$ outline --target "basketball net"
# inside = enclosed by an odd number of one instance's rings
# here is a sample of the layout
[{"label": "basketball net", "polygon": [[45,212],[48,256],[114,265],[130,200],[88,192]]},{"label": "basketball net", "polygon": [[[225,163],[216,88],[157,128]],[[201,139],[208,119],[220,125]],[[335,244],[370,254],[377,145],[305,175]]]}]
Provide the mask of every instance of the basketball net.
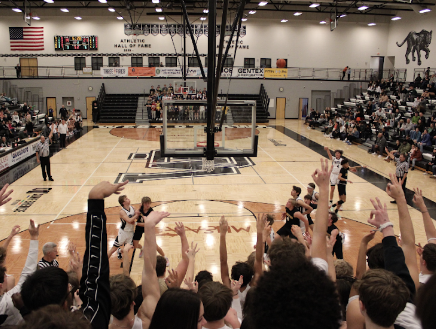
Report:
[{"label": "basketball net", "polygon": [[207,172],[209,173],[214,171],[215,169],[215,161],[213,160],[207,160],[207,158],[202,158],[202,170]]},{"label": "basketball net", "polygon": [[183,98],[186,100],[187,99],[187,95],[188,93],[184,91],[181,93],[183,94]]}]

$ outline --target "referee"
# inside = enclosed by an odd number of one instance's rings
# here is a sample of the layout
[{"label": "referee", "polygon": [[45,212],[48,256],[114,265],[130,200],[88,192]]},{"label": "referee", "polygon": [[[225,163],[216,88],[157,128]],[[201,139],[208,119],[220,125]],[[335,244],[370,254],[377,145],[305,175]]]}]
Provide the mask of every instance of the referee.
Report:
[{"label": "referee", "polygon": [[43,136],[41,136],[41,138],[36,147],[36,152],[37,162],[41,164],[42,174],[44,180],[45,182],[48,175],[49,182],[50,181],[54,181],[51,175],[50,166],[50,157],[49,142],[53,136],[54,124],[52,124],[50,133],[47,139]]},{"label": "referee", "polygon": [[[399,182],[401,183],[404,194],[406,194],[405,190],[409,165],[407,161],[407,156],[404,154],[400,154],[399,158],[395,158],[392,151],[391,153],[390,151],[389,156],[396,161],[396,176]],[[395,200],[394,200],[390,202],[393,204],[397,204]]]}]

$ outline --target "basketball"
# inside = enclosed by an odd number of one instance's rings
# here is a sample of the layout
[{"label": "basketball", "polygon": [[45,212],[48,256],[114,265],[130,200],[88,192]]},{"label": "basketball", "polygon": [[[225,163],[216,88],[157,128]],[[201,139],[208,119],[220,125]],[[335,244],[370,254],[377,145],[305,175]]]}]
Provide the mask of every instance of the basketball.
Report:
[{"label": "basketball", "polygon": [[285,68],[286,66],[286,61],[283,59],[278,59],[276,63],[276,67],[279,68]]}]

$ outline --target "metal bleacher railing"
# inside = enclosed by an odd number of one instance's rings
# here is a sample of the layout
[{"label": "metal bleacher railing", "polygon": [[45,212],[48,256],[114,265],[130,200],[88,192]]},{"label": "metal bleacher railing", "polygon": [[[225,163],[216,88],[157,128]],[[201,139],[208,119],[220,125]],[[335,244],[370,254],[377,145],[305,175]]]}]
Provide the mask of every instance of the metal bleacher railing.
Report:
[{"label": "metal bleacher railing", "polygon": [[[89,66],[86,70],[76,70],[74,66],[37,66],[22,68],[22,78],[67,78],[71,77],[80,78],[87,78],[104,77],[99,70],[90,70]],[[314,68],[292,67],[287,67],[287,77],[282,79],[307,79],[330,80],[340,80],[342,77],[343,68]],[[373,69],[351,69],[350,80],[359,81],[367,81],[376,80],[381,77],[387,79],[394,75],[394,80],[402,81],[406,81],[407,77],[407,69],[400,69],[395,68],[383,70],[381,76],[377,70]],[[0,78],[16,78],[16,71],[14,66],[0,66]],[[234,73],[239,69],[243,68],[248,69],[245,67],[241,67],[233,66]],[[413,76],[418,72],[424,72],[424,69],[415,69]],[[344,80],[348,80],[348,75],[346,75]],[[234,76],[234,78],[242,78],[240,77]],[[432,69],[433,73],[436,70]],[[269,78],[265,76],[266,80]],[[127,68],[129,66],[123,66]],[[264,78],[259,76],[258,78]]]}]

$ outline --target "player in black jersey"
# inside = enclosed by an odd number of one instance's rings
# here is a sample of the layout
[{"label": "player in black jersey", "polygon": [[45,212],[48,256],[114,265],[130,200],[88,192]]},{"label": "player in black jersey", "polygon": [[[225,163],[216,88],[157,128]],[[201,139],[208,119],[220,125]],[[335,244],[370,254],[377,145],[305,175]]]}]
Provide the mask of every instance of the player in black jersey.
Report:
[{"label": "player in black jersey", "polygon": [[[142,198],[141,202],[141,206],[139,210],[141,214],[142,215],[138,217],[133,238],[133,247],[136,249],[141,249],[139,256],[141,259],[143,252],[142,246],[139,242],[141,239],[144,232],[144,217],[146,217],[154,210],[151,206],[151,198],[146,196]],[[155,247],[157,247],[157,251],[161,256],[165,257],[165,255],[162,249],[158,246]]]},{"label": "player in black jersey", "polygon": [[336,254],[336,258],[339,259],[343,259],[343,250],[342,246],[343,240],[342,234],[340,233],[338,228],[335,224],[338,220],[338,218],[336,214],[331,212],[329,214],[329,221],[328,225],[327,232],[329,236],[334,233],[335,235],[336,233],[336,241],[333,247],[332,255]]},{"label": "player in black jersey", "polygon": [[309,224],[307,219],[303,216],[299,210],[296,199],[290,198],[286,204],[286,212],[282,214],[282,220],[285,220],[285,224],[277,231],[277,235],[282,238],[288,236],[291,238],[297,239],[291,232],[292,225],[300,226],[300,219],[305,225],[306,233],[308,233],[309,228]]},{"label": "player in black jersey", "polygon": [[351,167],[350,168],[348,159],[343,159],[341,163],[342,168],[341,169],[338,178],[338,186],[339,198],[340,200],[336,203],[332,205],[332,209],[333,208],[337,207],[335,211],[336,215],[340,209],[342,205],[342,204],[346,202],[346,187],[347,183],[353,183],[352,181],[348,180],[348,171],[356,172],[358,167],[359,168],[361,167],[365,168],[365,166],[359,166]]}]

